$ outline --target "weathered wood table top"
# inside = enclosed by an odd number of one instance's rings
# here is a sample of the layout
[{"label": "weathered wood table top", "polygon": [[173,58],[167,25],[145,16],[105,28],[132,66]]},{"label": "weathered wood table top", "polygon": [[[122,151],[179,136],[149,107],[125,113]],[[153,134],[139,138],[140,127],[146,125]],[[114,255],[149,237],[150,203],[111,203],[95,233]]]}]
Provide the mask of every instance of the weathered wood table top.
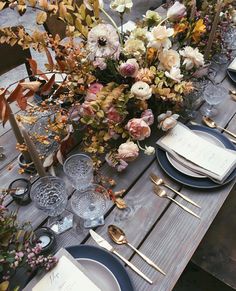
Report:
[{"label": "weathered wood table top", "polygon": [[[137,291],[152,290],[171,291],[191,258],[208,229],[235,184],[235,180],[222,187],[214,190],[194,189],[188,188],[173,181],[162,171],[156,160],[155,156],[146,156],[142,154],[137,160],[131,163],[124,172],[118,173],[105,164],[101,167],[103,174],[113,177],[117,182],[114,190],[126,189],[124,199],[128,205],[128,209],[120,210],[111,203],[107,210],[104,226],[98,227],[96,231],[111,242],[107,234],[107,228],[108,224],[114,224],[124,229],[131,243],[150,258],[167,273],[166,277],[156,271],[147,264],[127,246],[114,246],[119,252],[153,280],[154,284],[150,285],[130,269],[126,267]],[[0,187],[8,187],[11,181],[22,176],[18,174],[18,165],[16,159],[18,153],[15,148],[16,142],[11,130],[7,129],[1,132],[0,144],[4,146],[7,159],[0,162]],[[199,210],[179,197],[175,197],[171,191],[167,193],[200,215],[200,220],[187,213],[168,200],[157,197],[152,190],[153,186],[148,177],[151,172],[158,174],[167,182],[203,207]],[[26,206],[18,206],[9,198],[6,203],[9,209],[14,210],[19,207],[19,220],[30,220],[35,229],[47,223],[47,215],[37,209],[32,202]],[[79,230],[72,229],[62,234],[57,237],[57,250],[63,247],[81,244],[87,244],[96,245],[89,235],[88,231],[80,226]],[[215,121],[221,126],[236,132],[236,103],[229,96],[220,106],[219,114],[215,117]],[[56,169],[56,175],[62,177],[67,183],[67,190],[70,197],[74,190],[66,179],[61,166]],[[147,144],[154,145],[158,137],[157,130],[153,127],[152,134]],[[221,83],[227,89],[235,89],[235,86],[226,76]],[[79,152],[78,147],[72,152]],[[67,207],[70,212],[70,202]],[[198,123],[201,120],[199,113]],[[27,173],[22,175],[28,178]]]}]

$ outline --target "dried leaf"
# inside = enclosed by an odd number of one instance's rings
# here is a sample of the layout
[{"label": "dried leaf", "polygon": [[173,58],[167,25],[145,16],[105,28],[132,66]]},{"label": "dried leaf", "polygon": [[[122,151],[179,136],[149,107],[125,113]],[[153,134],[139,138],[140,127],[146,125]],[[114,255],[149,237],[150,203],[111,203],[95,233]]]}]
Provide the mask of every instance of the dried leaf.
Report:
[{"label": "dried leaf", "polygon": [[19,96],[22,95],[23,95],[23,89],[20,83],[17,86],[11,93],[7,100],[9,104],[10,104],[15,101],[16,101]]},{"label": "dried leaf", "polygon": [[21,82],[20,85],[21,85],[23,89],[28,89],[34,92],[37,92],[41,84],[41,82],[37,81],[33,81],[31,82]]},{"label": "dried leaf", "polygon": [[37,0],[28,0],[30,6],[35,7],[36,6]]},{"label": "dried leaf", "polygon": [[46,0],[39,0],[38,2],[40,7],[41,7],[45,10],[49,9],[48,8],[48,1]]},{"label": "dried leaf", "polygon": [[59,150],[56,155],[58,161],[62,166],[64,162],[63,154],[62,156],[61,150]]},{"label": "dried leaf", "polygon": [[3,9],[6,3],[7,2],[0,1],[0,11]]},{"label": "dried leaf", "polygon": [[120,209],[124,209],[127,208],[127,205],[125,201],[123,200],[125,199],[120,198],[116,198],[115,201],[116,206]]},{"label": "dried leaf", "polygon": [[55,82],[55,74],[53,74],[48,82],[44,84],[40,90],[40,94],[45,95],[49,94]]},{"label": "dried leaf", "polygon": [[33,76],[37,74],[37,62],[33,59],[28,59],[28,60],[32,73]]},{"label": "dried leaf", "polygon": [[67,11],[67,10],[64,4],[62,3],[64,2],[60,2],[59,7],[59,17],[63,19],[62,20],[65,18]]},{"label": "dried leaf", "polygon": [[5,97],[5,92],[6,94],[5,90],[0,96],[0,120],[2,120],[3,124],[3,128],[5,125],[5,124],[7,121],[9,117],[10,111],[9,105],[8,105],[6,100]]},{"label": "dried leaf", "polygon": [[47,13],[44,11],[42,11],[38,13],[37,12],[36,21],[38,25],[42,25],[47,19]]},{"label": "dried leaf", "polygon": [[49,65],[49,70],[51,70],[52,71],[54,67],[54,63],[50,52],[45,46],[44,50],[45,50]]},{"label": "dried leaf", "polygon": [[95,18],[99,18],[99,0],[94,0],[93,6],[94,10],[94,14]]},{"label": "dried leaf", "polygon": [[0,285],[0,291],[6,291],[7,290],[9,285],[9,281],[3,281]]},{"label": "dried leaf", "polygon": [[48,168],[46,167],[50,167],[53,163],[54,159],[54,154],[53,153],[51,154],[47,157],[46,158],[43,163],[43,167]]}]

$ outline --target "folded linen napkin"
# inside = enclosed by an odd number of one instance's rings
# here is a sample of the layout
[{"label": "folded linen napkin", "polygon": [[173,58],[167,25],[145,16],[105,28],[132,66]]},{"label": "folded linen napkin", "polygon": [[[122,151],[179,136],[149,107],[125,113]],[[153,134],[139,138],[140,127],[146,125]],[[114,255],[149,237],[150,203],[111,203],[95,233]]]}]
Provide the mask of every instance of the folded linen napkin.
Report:
[{"label": "folded linen napkin", "polygon": [[236,72],[236,58],[229,64],[228,69],[229,71]]},{"label": "folded linen napkin", "polygon": [[172,129],[164,136],[157,141],[157,145],[166,151],[175,159],[180,163],[186,167],[197,173],[207,176],[212,179],[216,182],[221,184],[225,181],[230,174],[236,167],[236,151],[231,150],[223,148],[219,146],[215,145],[210,142],[199,136],[191,130],[184,125],[178,122],[176,126]]}]

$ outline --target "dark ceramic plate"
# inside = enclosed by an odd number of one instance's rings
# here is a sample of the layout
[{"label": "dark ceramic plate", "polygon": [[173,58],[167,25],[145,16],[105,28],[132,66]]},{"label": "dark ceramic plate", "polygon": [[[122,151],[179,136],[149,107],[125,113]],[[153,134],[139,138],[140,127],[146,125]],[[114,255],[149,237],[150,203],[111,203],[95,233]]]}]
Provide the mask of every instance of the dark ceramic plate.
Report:
[{"label": "dark ceramic plate", "polygon": [[227,70],[228,75],[231,80],[236,83],[236,72],[233,72],[229,70]]},{"label": "dark ceramic plate", "polygon": [[[236,169],[233,171],[223,184],[220,184],[216,183],[208,178],[196,178],[189,176],[186,175],[182,173],[172,166],[168,159],[166,155],[166,152],[158,147],[157,146],[156,153],[157,159],[159,164],[161,167],[166,173],[169,176],[176,181],[184,185],[186,185],[195,188],[202,188],[211,189],[220,187],[228,183],[233,180],[236,176]],[[231,143],[229,139],[218,131],[204,126],[198,125],[189,125],[188,127],[193,130],[195,131],[199,130],[207,133],[212,135],[218,139],[224,144],[225,148],[229,149],[236,150],[235,146]]]},{"label": "dark ceramic plate", "polygon": [[79,259],[91,259],[89,260],[95,261],[101,264],[107,268],[114,276],[118,282],[121,291],[134,291],[134,288],[129,276],[125,269],[118,259],[108,252],[100,248],[94,246],[86,245],[77,245],[79,246],[75,246],[67,247],[66,249],[74,258]]}]

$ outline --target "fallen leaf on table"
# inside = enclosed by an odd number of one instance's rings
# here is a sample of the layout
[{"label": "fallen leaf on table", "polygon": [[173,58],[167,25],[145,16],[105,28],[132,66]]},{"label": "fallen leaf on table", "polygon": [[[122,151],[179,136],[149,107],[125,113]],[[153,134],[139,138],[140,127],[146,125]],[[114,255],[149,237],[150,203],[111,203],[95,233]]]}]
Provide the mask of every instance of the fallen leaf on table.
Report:
[{"label": "fallen leaf on table", "polygon": [[127,205],[123,198],[116,198],[114,202],[115,202],[116,205],[119,209],[123,209],[127,208]]}]

